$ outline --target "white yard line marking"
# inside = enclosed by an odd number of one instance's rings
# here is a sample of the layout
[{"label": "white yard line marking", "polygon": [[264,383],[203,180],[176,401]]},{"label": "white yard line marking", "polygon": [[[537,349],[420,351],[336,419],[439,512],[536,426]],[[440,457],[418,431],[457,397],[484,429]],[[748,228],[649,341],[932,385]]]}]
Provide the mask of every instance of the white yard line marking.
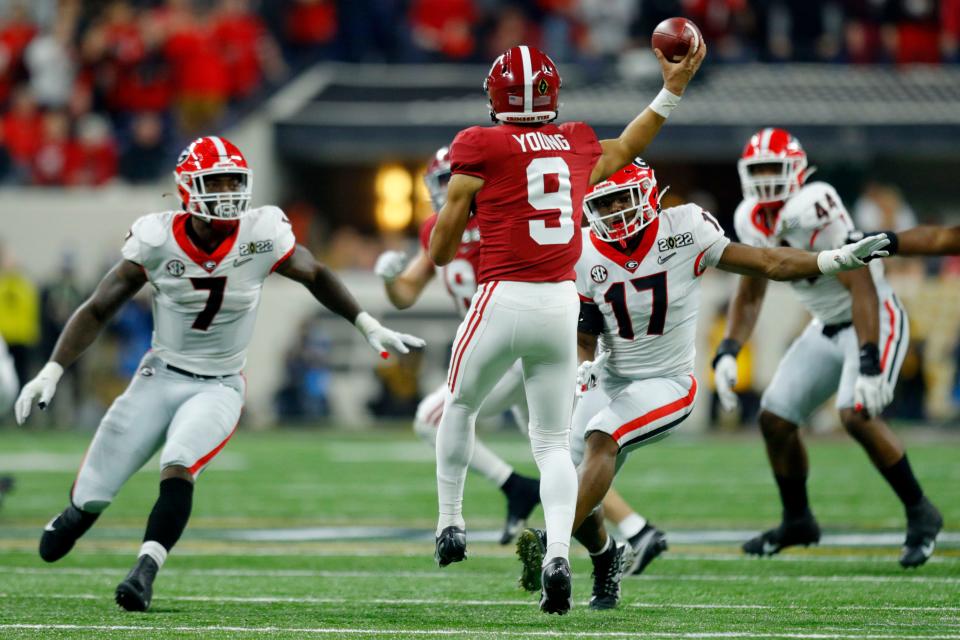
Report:
[{"label": "white yard line marking", "polygon": [[[357,578],[374,578],[393,577],[435,579],[459,579],[482,577],[503,577],[503,573],[490,571],[465,573],[432,571],[355,571],[280,569],[227,569],[223,568],[195,569],[168,568],[163,571],[168,575],[191,575],[224,577]],[[806,575],[788,576],[720,574],[646,574],[632,579],[644,581],[759,582],[828,582],[899,583],[960,584],[960,577],[902,575],[875,576],[863,575]],[[111,575],[122,574],[127,569],[118,567],[83,567],[59,568],[6,566],[0,565],[0,574],[5,573],[28,575],[89,575],[93,573]]]},{"label": "white yard line marking", "polygon": [[[790,605],[691,603],[629,602],[622,605],[631,608],[660,608],[722,610],[792,610],[807,611],[824,610],[926,612],[960,612],[959,606],[831,605]],[[158,600],[219,603],[288,604],[347,604],[357,600],[339,597],[287,596],[161,596]],[[489,607],[534,606],[537,602],[535,598],[525,600],[481,600],[410,598],[377,598],[364,600],[364,604],[399,605],[445,605]],[[98,600],[109,599],[108,595],[91,593],[65,594],[0,593],[1,598],[80,600]]]},{"label": "white yard line marking", "polygon": [[[488,635],[503,637],[626,638],[638,638],[637,631],[553,631],[549,630],[515,631],[483,631],[475,629],[377,629],[321,627],[311,628],[216,626],[179,626],[114,625],[43,624],[0,624],[0,629],[36,630],[40,631],[55,630],[128,631],[156,631],[197,633],[212,632],[274,634],[282,633],[324,635],[417,636],[465,636]],[[766,633],[730,631],[710,632],[657,632],[643,631],[643,637],[701,639],[720,638],[786,638],[806,640],[960,640],[960,634],[882,634],[860,633],[816,633],[790,632]]]}]

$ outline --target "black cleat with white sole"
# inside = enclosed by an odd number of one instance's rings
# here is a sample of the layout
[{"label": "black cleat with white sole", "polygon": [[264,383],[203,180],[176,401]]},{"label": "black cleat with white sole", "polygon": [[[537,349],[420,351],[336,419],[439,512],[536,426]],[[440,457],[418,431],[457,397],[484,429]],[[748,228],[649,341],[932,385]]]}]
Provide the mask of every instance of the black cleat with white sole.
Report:
[{"label": "black cleat with white sole", "polygon": [[612,543],[606,551],[596,556],[591,557],[593,565],[593,589],[589,605],[590,609],[599,610],[615,609],[619,601],[621,590],[621,579],[624,573],[625,556],[626,546]]},{"label": "black cleat with white sole", "polygon": [[939,511],[925,496],[918,504],[907,509],[907,533],[906,538],[899,561],[904,568],[915,568],[924,564],[933,554],[936,542],[936,538],[943,526],[943,518]]},{"label": "black cleat with white sole", "polygon": [[499,541],[501,545],[509,545],[524,528],[527,520],[531,513],[540,502],[539,487],[539,481],[513,472],[501,488],[507,499],[507,516]]},{"label": "black cleat with white sole", "polygon": [[771,556],[790,546],[806,546],[819,543],[820,537],[820,529],[812,513],[808,511],[798,518],[784,519],[778,527],[768,530],[744,543],[742,549],[747,555],[764,556]]},{"label": "black cleat with white sole", "polygon": [[453,526],[448,526],[442,530],[440,534],[436,538],[435,555],[435,559],[441,568],[453,563],[462,561],[466,559],[466,539],[465,530],[459,527]]},{"label": "black cleat with white sole", "polygon": [[115,599],[118,605],[125,610],[141,612],[146,611],[150,606],[152,598],[152,586],[159,568],[155,561],[150,556],[144,555],[138,558],[137,562],[125,578],[116,588]]},{"label": "black cleat with white sole", "polygon": [[569,611],[572,605],[572,575],[568,561],[563,558],[557,557],[552,559],[543,567],[541,577],[542,588],[540,606],[541,611],[545,613],[563,615]]},{"label": "black cleat with white sole", "polygon": [[521,587],[528,592],[536,592],[542,588],[542,577],[543,561],[546,550],[546,532],[541,529],[528,528],[521,533],[517,540],[516,547],[516,553],[522,564],[521,575],[519,582]]},{"label": "black cleat with white sole", "polygon": [[648,523],[638,533],[627,540],[633,552],[629,564],[624,570],[624,575],[640,575],[650,563],[664,551],[668,549],[665,533]]},{"label": "black cleat with white sole", "polygon": [[71,504],[62,512],[50,520],[45,526],[39,542],[39,555],[45,562],[55,562],[68,554],[76,542],[93,524],[100,515],[82,511]]}]

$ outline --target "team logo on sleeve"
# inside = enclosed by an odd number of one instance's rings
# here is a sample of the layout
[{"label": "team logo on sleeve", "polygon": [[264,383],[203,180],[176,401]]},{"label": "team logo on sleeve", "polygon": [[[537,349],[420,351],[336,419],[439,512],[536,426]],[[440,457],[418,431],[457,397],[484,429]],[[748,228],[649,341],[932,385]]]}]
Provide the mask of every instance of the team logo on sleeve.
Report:
[{"label": "team logo on sleeve", "polygon": [[591,269],[590,274],[593,281],[597,283],[602,283],[606,281],[608,277],[608,271],[604,266],[600,265],[596,265]]},{"label": "team logo on sleeve", "polygon": [[185,270],[185,266],[183,262],[178,259],[174,259],[167,262],[165,267],[168,274],[174,277],[180,278],[184,274]]}]

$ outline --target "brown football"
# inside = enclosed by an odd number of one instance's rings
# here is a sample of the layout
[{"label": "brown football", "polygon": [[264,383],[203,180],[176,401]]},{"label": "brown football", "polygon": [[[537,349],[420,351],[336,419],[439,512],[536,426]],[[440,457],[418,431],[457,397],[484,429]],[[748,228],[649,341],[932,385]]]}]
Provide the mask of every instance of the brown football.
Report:
[{"label": "brown football", "polygon": [[683,17],[673,17],[665,20],[658,24],[653,33],[651,39],[652,48],[659,49],[669,62],[678,62],[683,59],[691,47],[695,51],[700,47],[701,35],[699,30],[693,22]]}]

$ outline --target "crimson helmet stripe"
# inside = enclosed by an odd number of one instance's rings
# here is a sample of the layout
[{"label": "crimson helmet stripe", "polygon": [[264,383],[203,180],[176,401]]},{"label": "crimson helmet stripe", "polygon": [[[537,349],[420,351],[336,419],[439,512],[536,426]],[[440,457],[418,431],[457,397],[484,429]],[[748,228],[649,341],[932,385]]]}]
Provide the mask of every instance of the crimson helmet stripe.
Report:
[{"label": "crimson helmet stripe", "polygon": [[533,112],[533,75],[530,51],[527,45],[520,45],[519,48],[521,56],[524,90],[524,112]]}]

